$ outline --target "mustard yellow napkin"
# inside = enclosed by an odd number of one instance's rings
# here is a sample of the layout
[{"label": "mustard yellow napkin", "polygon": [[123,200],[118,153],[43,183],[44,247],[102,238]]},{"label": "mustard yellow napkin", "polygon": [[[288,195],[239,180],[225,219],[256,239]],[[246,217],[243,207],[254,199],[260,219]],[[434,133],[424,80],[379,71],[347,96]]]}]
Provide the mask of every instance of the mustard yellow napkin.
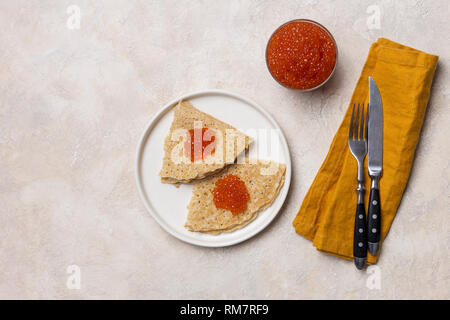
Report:
[{"label": "mustard yellow napkin", "polygon": [[[343,121],[334,138],[326,158],[305,197],[293,224],[297,233],[312,241],[317,249],[345,259],[353,259],[353,241],[354,219],[357,199],[356,186],[357,163],[348,148],[348,135],[352,103],[368,103],[368,76],[372,77],[380,89],[383,105],[384,135],[383,156],[383,175],[379,182],[382,214],[382,242],[386,235],[394,218],[409,176],[429,97],[431,85],[438,59],[435,55],[428,54],[385,39],[381,38],[372,45]],[[365,160],[366,213],[370,187],[370,179],[367,172],[367,156]],[[371,256],[368,252],[368,263],[375,263],[378,257]]]}]

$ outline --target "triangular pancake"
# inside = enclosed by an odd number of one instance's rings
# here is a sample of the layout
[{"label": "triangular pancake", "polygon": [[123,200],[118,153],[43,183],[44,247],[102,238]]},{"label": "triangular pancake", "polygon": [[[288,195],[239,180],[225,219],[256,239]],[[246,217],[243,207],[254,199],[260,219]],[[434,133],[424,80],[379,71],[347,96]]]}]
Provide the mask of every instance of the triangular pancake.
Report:
[{"label": "triangular pancake", "polygon": [[[174,118],[168,135],[165,140],[164,147],[164,155],[162,168],[160,172],[161,181],[165,183],[189,183],[195,180],[202,179],[223,169],[226,165],[234,162],[239,154],[246,150],[252,139],[242,133],[230,125],[223,122],[197,109],[187,101],[180,101],[174,110]],[[215,136],[215,152],[206,154],[206,158],[193,162],[186,154],[186,150],[184,150],[184,142],[190,137],[188,131],[198,127],[200,122],[202,128],[211,129]]]},{"label": "triangular pancake", "polygon": [[[272,161],[255,161],[247,161],[243,164],[235,164],[227,167],[219,173],[211,177],[195,183],[191,200],[188,206],[188,214],[185,226],[188,230],[192,231],[215,234],[223,232],[230,232],[243,227],[255,219],[260,211],[270,206],[278,194],[284,182],[286,165],[277,163]],[[212,191],[217,180],[230,174],[237,175],[245,184],[251,199],[247,203],[247,209],[243,212],[234,215],[228,210],[215,208]]]}]

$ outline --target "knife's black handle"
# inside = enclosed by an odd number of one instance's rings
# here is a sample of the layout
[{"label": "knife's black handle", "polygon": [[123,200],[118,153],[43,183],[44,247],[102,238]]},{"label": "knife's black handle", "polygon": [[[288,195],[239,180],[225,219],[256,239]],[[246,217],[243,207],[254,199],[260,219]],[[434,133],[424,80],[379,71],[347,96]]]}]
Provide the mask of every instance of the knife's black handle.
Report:
[{"label": "knife's black handle", "polygon": [[378,250],[380,240],[381,222],[381,211],[379,189],[372,187],[370,193],[370,198],[368,210],[368,241],[374,248],[375,249],[370,251],[372,255],[376,255]]},{"label": "knife's black handle", "polygon": [[366,217],[364,203],[358,203],[357,205],[355,219],[354,238],[353,251],[355,263],[358,269],[362,269],[365,263],[367,255],[367,232]]}]

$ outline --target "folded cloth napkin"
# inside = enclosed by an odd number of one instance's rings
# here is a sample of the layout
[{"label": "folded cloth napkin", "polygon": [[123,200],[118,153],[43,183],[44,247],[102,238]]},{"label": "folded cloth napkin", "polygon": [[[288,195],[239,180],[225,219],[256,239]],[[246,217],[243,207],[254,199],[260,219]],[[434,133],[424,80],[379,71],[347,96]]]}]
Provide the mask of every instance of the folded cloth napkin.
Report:
[{"label": "folded cloth napkin", "polygon": [[[382,226],[381,242],[385,238],[394,218],[409,176],[430,93],[430,88],[438,60],[437,56],[422,52],[380,37],[371,47],[344,118],[333,140],[326,158],[305,197],[293,224],[297,233],[312,241],[314,246],[319,250],[346,259],[353,259],[353,241],[354,221],[357,199],[356,187],[357,163],[348,148],[348,135],[352,103],[367,103],[369,94],[368,77],[372,76],[380,90],[383,104],[383,173],[379,182],[381,206]],[[367,155],[365,161],[365,195],[366,213],[371,182],[367,171]],[[375,263],[378,259],[368,253],[367,263]]]}]

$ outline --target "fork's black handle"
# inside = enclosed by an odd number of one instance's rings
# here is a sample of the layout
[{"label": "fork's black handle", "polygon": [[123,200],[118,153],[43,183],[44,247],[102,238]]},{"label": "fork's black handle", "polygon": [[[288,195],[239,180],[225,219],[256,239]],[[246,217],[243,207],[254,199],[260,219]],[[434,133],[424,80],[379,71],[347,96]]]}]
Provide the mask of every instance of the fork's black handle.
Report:
[{"label": "fork's black handle", "polygon": [[372,255],[376,255],[378,251],[380,241],[381,221],[381,212],[379,191],[378,186],[372,186],[370,193],[370,200],[368,210],[368,239],[369,251]]},{"label": "fork's black handle", "polygon": [[362,269],[366,263],[367,253],[367,231],[365,210],[364,203],[358,203],[357,205],[355,218],[354,239],[353,248],[354,260],[355,264],[358,269]]}]

